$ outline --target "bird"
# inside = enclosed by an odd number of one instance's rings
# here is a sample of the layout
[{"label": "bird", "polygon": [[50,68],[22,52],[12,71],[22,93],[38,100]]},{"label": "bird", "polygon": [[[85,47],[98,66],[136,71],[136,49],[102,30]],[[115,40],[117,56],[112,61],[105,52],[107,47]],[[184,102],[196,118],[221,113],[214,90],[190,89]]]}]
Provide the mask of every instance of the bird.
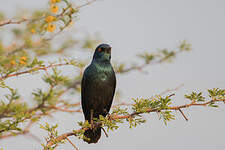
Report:
[{"label": "bird", "polygon": [[111,64],[111,46],[107,44],[100,44],[100,45],[96,47],[91,63],[85,70],[83,74],[81,85],[81,100],[82,108],[85,119],[86,120],[91,124],[91,128],[87,129],[84,133],[85,138],[83,140],[89,144],[92,143],[97,143],[101,136],[101,126],[95,126],[93,120],[95,118],[99,119],[99,115],[105,116],[109,113],[112,103],[115,92],[116,86],[116,76],[113,68]]}]

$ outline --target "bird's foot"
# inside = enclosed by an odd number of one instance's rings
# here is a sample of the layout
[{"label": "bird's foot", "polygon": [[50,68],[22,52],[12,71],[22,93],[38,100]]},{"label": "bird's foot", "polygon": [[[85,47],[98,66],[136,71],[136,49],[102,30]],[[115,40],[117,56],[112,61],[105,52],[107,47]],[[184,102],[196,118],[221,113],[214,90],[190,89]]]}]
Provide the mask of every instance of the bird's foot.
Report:
[{"label": "bird's foot", "polygon": [[107,118],[108,116],[108,120],[111,120],[112,118],[114,116],[108,113]]},{"label": "bird's foot", "polygon": [[91,121],[91,129],[94,129],[94,122],[92,118]]}]

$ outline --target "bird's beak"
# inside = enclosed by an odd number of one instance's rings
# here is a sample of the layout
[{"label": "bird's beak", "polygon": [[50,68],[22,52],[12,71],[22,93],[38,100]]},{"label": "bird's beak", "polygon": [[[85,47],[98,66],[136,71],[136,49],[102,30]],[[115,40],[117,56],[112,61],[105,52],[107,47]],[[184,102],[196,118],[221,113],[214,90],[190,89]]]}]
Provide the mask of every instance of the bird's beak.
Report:
[{"label": "bird's beak", "polygon": [[111,47],[107,47],[106,52],[106,53],[111,54]]}]

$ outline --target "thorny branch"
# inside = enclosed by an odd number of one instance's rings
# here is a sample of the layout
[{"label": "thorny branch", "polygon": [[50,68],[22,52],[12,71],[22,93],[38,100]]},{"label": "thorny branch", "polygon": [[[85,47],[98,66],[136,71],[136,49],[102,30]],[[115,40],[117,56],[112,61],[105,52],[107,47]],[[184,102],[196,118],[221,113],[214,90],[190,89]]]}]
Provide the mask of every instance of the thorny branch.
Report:
[{"label": "thorny branch", "polygon": [[[16,21],[12,21],[11,19],[4,21],[0,22],[0,27],[8,24],[19,24],[24,22],[28,22],[30,23],[41,20],[46,18],[45,14],[44,16],[32,19],[23,18],[20,20]],[[70,17],[68,22],[64,25],[66,26],[61,27],[59,31],[51,36],[52,37],[46,38],[41,39],[42,43],[47,42],[52,40],[69,26],[72,21],[72,17]],[[66,10],[70,10],[72,8],[71,4],[69,5],[64,9],[63,10],[60,14],[56,15],[55,17],[59,19],[64,17],[64,16],[68,11]],[[7,56],[10,55],[11,55],[17,52],[26,48],[26,43],[23,43],[23,44],[19,46],[14,50],[12,52],[8,52]],[[83,7],[84,7],[93,3],[98,0],[91,0],[93,1],[88,1],[85,3],[81,5],[75,7],[74,10],[78,10]],[[70,15],[72,15],[71,13]]]},{"label": "thorny branch", "polygon": [[[24,113],[29,113],[36,112],[35,116],[32,117],[40,118],[44,116],[48,116],[52,114],[51,113],[59,111],[63,112],[67,112],[71,113],[76,112],[82,112],[82,110],[80,108],[76,109],[69,109],[69,107],[65,105],[52,105],[48,106],[44,105],[39,105],[37,106],[36,106],[27,110],[28,111]],[[35,122],[31,120],[30,120],[28,124],[23,130],[23,131],[15,133],[4,134],[0,136],[0,139],[6,138],[18,135],[26,135],[30,133],[30,128]],[[134,104],[122,102],[115,105],[111,107],[114,108],[118,106],[131,106]],[[181,85],[173,89],[168,89],[160,93],[163,94],[162,95],[171,91],[177,91],[180,87],[181,89]],[[38,110],[42,110],[40,109],[45,109],[52,110],[51,112],[39,113],[38,114]],[[80,106],[80,102],[75,102],[77,103],[70,104],[70,107],[78,107]],[[0,116],[0,119],[4,117],[9,117],[4,115],[6,113],[2,113]],[[59,99],[58,104],[62,103],[61,102]],[[62,92],[62,94],[57,97],[63,96],[61,95],[65,92]],[[66,92],[67,90],[64,91]],[[9,114],[12,115],[14,114]],[[27,119],[29,119],[28,117]]]},{"label": "thorny branch", "polygon": [[[212,99],[214,100],[210,100],[203,103],[197,103],[193,101],[191,103],[183,105],[177,106],[168,107],[164,109],[160,109],[160,110],[156,108],[157,109],[149,109],[145,112],[144,113],[156,112],[159,112],[163,110],[175,110],[173,111],[177,110],[181,111],[182,114],[186,120],[187,120],[187,119],[181,110],[182,108],[186,108],[196,106],[206,106],[211,103],[216,102],[225,102],[225,99]],[[61,141],[66,139],[67,137],[72,136],[78,136],[74,133],[76,132],[77,133],[82,130],[86,130],[89,128],[81,128],[83,129],[79,129],[74,132],[65,133],[55,138],[54,141]],[[134,112],[128,115],[117,116],[115,115],[110,116],[110,119],[114,120],[119,119],[126,119],[131,118],[135,116],[143,114],[143,113],[144,112]],[[50,147],[50,146],[54,145],[54,142],[50,140],[50,141],[47,142],[46,147]]]},{"label": "thorny branch", "polygon": [[[14,24],[20,24],[26,22],[30,22],[40,20],[44,18],[45,17],[41,17],[32,19],[23,18],[19,20],[14,20],[10,19],[6,20],[0,22],[0,27],[5,25]],[[85,3],[79,6],[75,7],[75,9],[79,9],[86,6],[91,4],[96,1],[98,0],[91,0],[93,1],[88,1]],[[64,10],[62,13],[57,16],[62,16],[64,14]]]},{"label": "thorny branch", "polygon": [[0,26],[2,26],[10,24],[19,24],[24,22],[29,21],[29,19],[23,18],[21,20],[15,21],[11,20],[11,19],[3,21],[0,22]]},{"label": "thorny branch", "polygon": [[[57,141],[55,142],[64,140],[68,137],[71,136],[75,136],[77,135],[73,132],[68,132],[70,133],[65,133],[61,135],[55,139],[53,140]],[[49,141],[46,146],[47,147],[49,147],[53,145],[55,143],[53,141]],[[78,129],[77,131],[79,131]],[[81,130],[81,129],[80,128],[80,130]],[[47,150],[47,149],[46,148],[46,150]]]},{"label": "thorny branch", "polygon": [[55,67],[69,65],[69,63],[65,63],[63,64],[51,64],[47,66],[43,67],[37,67],[24,71],[11,74],[3,75],[5,76],[0,77],[0,81],[10,77],[13,77],[18,76],[24,74],[30,73],[36,71],[44,70],[45,71],[47,69]]},{"label": "thorny branch", "polygon": [[[142,70],[143,72],[143,69],[150,65],[153,65],[160,64],[168,60],[168,58],[169,60],[171,56],[169,55],[153,62],[149,61],[151,62],[147,62],[147,61],[140,65],[134,65],[130,67],[128,67],[124,69],[121,71],[117,70],[119,71],[116,70],[116,72],[120,74],[123,73],[127,73],[131,71],[135,71],[136,70],[141,72]],[[179,51],[175,51],[174,54],[175,55],[179,54],[180,53],[182,52],[178,50]]]},{"label": "thorny branch", "polygon": [[[26,126],[23,131],[15,133],[4,134],[0,136],[0,139],[3,139],[8,138],[14,136],[21,135],[25,135],[29,133],[30,133],[30,129],[34,122],[31,120],[30,120],[28,124]],[[39,118],[43,115],[41,113],[40,115],[36,115],[37,118]]]},{"label": "thorny branch", "polygon": [[[194,106],[206,106],[211,103],[214,102],[225,102],[225,99],[216,99],[214,100],[210,100],[204,103],[198,103],[194,102],[187,104],[178,106],[168,107],[165,109],[158,110],[157,108],[155,109],[150,109],[146,110],[147,113],[154,112],[158,112],[164,110],[178,110],[182,108],[186,108]],[[136,112],[131,113],[130,115],[120,116],[114,116],[113,119],[124,119],[132,117],[143,113]]]}]

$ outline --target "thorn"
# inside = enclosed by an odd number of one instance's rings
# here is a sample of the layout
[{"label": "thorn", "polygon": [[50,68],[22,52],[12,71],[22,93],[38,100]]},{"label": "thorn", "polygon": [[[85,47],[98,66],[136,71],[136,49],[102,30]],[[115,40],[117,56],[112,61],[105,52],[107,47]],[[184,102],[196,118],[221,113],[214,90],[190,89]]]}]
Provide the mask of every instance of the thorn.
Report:
[{"label": "thorn", "polygon": [[171,97],[176,95],[174,93],[170,95],[167,97]]},{"label": "thorn", "polygon": [[179,111],[185,119],[187,122],[188,120],[188,119],[179,107],[178,109]]},{"label": "thorn", "polygon": [[100,128],[104,131],[104,132],[107,138],[108,138],[108,135],[103,127]]},{"label": "thorn", "polygon": [[66,138],[73,147],[77,150],[79,150],[69,139],[67,136]]}]

